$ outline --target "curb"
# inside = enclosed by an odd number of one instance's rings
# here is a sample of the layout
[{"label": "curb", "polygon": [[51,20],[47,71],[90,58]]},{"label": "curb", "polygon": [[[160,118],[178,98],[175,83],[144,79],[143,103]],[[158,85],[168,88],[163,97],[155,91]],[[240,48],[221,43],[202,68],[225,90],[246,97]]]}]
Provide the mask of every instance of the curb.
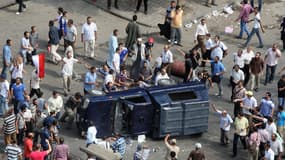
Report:
[{"label": "curb", "polygon": [[[132,21],[132,19],[125,17],[119,14],[114,12],[111,10],[109,10],[96,4],[89,0],[82,0],[89,4],[95,5],[96,7],[110,14],[120,18],[128,21]],[[157,26],[153,26],[137,21],[137,25],[138,24],[145,27],[152,28],[156,27]]]}]

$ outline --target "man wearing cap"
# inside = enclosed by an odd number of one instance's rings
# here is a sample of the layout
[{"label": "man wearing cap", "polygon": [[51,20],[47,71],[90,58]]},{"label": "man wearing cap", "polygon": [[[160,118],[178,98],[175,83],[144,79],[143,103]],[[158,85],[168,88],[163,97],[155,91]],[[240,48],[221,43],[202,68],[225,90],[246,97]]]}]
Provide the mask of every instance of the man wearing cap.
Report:
[{"label": "man wearing cap", "polygon": [[247,148],[246,143],[246,137],[248,132],[249,124],[248,119],[244,117],[242,112],[240,112],[239,114],[238,112],[238,116],[235,119],[235,124],[234,122],[235,130],[233,144],[233,157],[236,157],[237,153],[238,138],[239,139],[240,139],[243,145],[244,149],[246,149]]},{"label": "man wearing cap", "polygon": [[234,102],[236,102],[241,101],[242,103],[241,102],[241,106],[243,109],[243,113],[249,115],[257,113],[256,108],[257,110],[258,105],[257,107],[257,100],[256,100],[254,96],[253,98],[253,92],[251,91],[246,91],[246,97],[245,97],[241,99],[235,99]]},{"label": "man wearing cap", "polygon": [[175,158],[179,157],[178,156],[179,151],[180,153],[180,149],[176,144],[176,139],[171,139],[169,142],[168,140],[170,136],[170,134],[167,134],[165,138],[164,137],[164,142],[167,148],[167,153],[165,157],[165,160],[171,160],[170,152],[172,152],[172,151],[176,153],[176,157]]},{"label": "man wearing cap", "polygon": [[200,143],[196,143],[195,146],[195,150],[192,150],[187,160],[204,160],[206,159],[205,156],[204,152],[201,150],[202,146]]},{"label": "man wearing cap", "polygon": [[224,145],[229,143],[228,133],[230,130],[230,126],[232,122],[233,124],[233,121],[231,117],[227,112],[226,110],[221,111],[216,108],[215,104],[212,104],[212,109],[213,107],[214,111],[218,113],[220,117],[220,127],[221,131],[220,140],[221,144],[223,144]]},{"label": "man wearing cap", "polygon": [[9,83],[6,79],[6,75],[5,74],[1,74],[0,77],[0,112],[1,110],[0,115],[5,115],[5,114],[8,110],[9,109],[8,104],[10,97],[9,87]]}]

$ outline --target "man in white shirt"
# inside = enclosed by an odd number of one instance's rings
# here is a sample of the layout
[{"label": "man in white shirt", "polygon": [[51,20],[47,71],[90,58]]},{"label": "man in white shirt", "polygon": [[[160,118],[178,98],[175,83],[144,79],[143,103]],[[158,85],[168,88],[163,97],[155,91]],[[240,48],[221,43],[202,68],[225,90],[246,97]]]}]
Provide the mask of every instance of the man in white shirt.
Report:
[{"label": "man in white shirt", "polygon": [[120,48],[116,48],[116,52],[115,53],[112,61],[113,65],[113,68],[115,72],[117,75],[120,74]]},{"label": "man in white shirt", "polygon": [[40,84],[41,78],[39,78],[37,69],[34,69],[32,72],[31,78],[30,81],[30,93],[29,95],[31,99],[34,95],[35,93],[39,99],[40,95],[40,91],[41,92],[40,88]]},{"label": "man in white shirt", "polygon": [[170,79],[167,73],[166,74],[166,69],[164,68],[162,68],[159,74],[157,74],[155,81],[155,85],[157,86],[160,80],[165,79]]},{"label": "man in white shirt", "polygon": [[93,58],[94,57],[95,41],[96,39],[97,41],[97,27],[96,23],[92,22],[92,18],[91,17],[87,17],[87,22],[82,26],[81,39],[81,40],[84,44],[84,49],[86,58],[87,57]]},{"label": "man in white shirt", "polygon": [[271,149],[270,142],[268,142],[267,144],[266,142],[265,149],[265,155],[263,160],[274,160],[275,155],[274,154],[273,150]]},{"label": "man in white shirt", "polygon": [[69,19],[67,23],[66,32],[66,34],[64,38],[64,45],[65,51],[68,46],[72,46],[73,50],[75,50],[75,45],[77,38],[77,29],[73,23],[73,20],[71,19]]},{"label": "man in white shirt", "polygon": [[253,112],[257,112],[256,109],[258,105],[257,106],[257,101],[253,96],[253,92],[251,91],[246,91],[246,97],[241,99],[235,99],[234,102],[236,102],[241,101],[242,103],[241,102],[241,106],[243,109],[243,113],[249,115],[253,114],[251,113]]},{"label": "man in white shirt", "polygon": [[169,45],[165,45],[163,51],[161,55],[162,57],[162,64],[161,68],[165,68],[169,76],[170,74],[171,76],[171,66],[173,63],[173,55],[171,51],[170,52],[170,47]]},{"label": "man in white shirt", "polygon": [[214,111],[218,113],[220,117],[220,128],[221,132],[220,139],[221,144],[224,145],[229,143],[228,133],[230,130],[231,123],[233,123],[233,121],[231,117],[227,112],[226,110],[221,111],[221,110],[216,109],[215,105],[213,103],[212,105],[212,109],[213,107]]},{"label": "man in white shirt", "polygon": [[[202,58],[205,60],[210,60],[211,58],[211,48],[213,44],[213,41],[211,37],[211,34],[207,33],[209,34],[206,34],[206,44],[205,42],[206,53],[202,55]],[[203,60],[201,66],[204,67],[205,67],[205,63],[206,64]]]},{"label": "man in white shirt", "polygon": [[21,47],[20,51],[22,58],[23,56],[24,63],[31,62],[32,62],[31,55],[31,54],[33,50],[33,49],[30,44],[30,33],[27,31],[25,31],[24,34],[24,36],[21,40]]},{"label": "man in white shirt", "polygon": [[256,7],[254,8],[255,18],[251,20],[248,21],[254,21],[253,27],[251,33],[250,33],[244,46],[247,47],[252,38],[255,33],[256,33],[257,36],[259,41],[259,45],[258,48],[262,48],[264,47],[262,39],[260,33],[259,29],[261,28],[261,31],[264,32],[264,31],[261,25],[261,19],[260,14],[258,10],[258,7]]},{"label": "man in white shirt", "polygon": [[268,119],[264,118],[264,122],[266,123],[266,128],[265,128],[268,132],[270,136],[271,137],[273,137],[271,136],[277,132],[277,128],[275,123],[274,122],[272,117],[271,117],[266,118]]},{"label": "man in white shirt", "polygon": [[64,57],[62,61],[64,63],[62,69],[63,86],[64,91],[64,95],[67,96],[68,92],[70,92],[70,88],[72,77],[73,71],[73,67],[74,63],[80,63],[80,61],[79,60],[74,58],[71,56],[71,52],[68,52],[67,55],[67,57]]},{"label": "man in white shirt", "polygon": [[226,45],[221,41],[220,42],[220,37],[217,35],[216,34],[213,44],[212,42],[211,51],[211,59],[214,60],[216,56],[218,56],[220,61],[222,61],[223,57],[225,57],[227,55],[227,51],[228,49]]},{"label": "man in white shirt", "polygon": [[230,77],[231,81],[232,89],[232,93],[231,100],[233,100],[234,89],[238,84],[240,81],[244,81],[244,72],[240,69],[239,65],[236,64],[236,66],[235,64],[231,74],[231,79]]},{"label": "man in white shirt", "polygon": [[86,147],[87,147],[91,144],[96,144],[97,142],[97,137],[96,139],[97,131],[97,130],[93,122],[93,121],[90,120],[89,122],[87,131],[86,136]]},{"label": "man in white shirt", "polygon": [[202,18],[204,19],[201,19],[201,24],[198,24],[195,35],[195,38],[194,43],[196,44],[198,40],[198,44],[193,48],[200,48],[202,52],[202,54],[203,56],[206,52],[205,42],[204,42],[206,34],[208,34],[209,33],[206,25],[206,19]]},{"label": "man in white shirt", "polygon": [[248,83],[250,78],[250,65],[249,65],[252,59],[253,58],[255,57],[255,53],[253,51],[251,46],[249,46],[244,50],[242,55],[243,55],[245,61],[244,62],[244,69],[243,69],[245,76],[244,85],[245,87]]},{"label": "man in white shirt", "polygon": [[276,133],[274,133],[273,135],[272,133],[270,144],[271,148],[274,153],[275,157],[274,155],[275,158],[273,159],[277,160],[281,160],[282,158],[283,150],[283,146],[282,142],[278,139]]},{"label": "man in white shirt", "polygon": [[239,68],[243,70],[244,68],[245,63],[246,59],[244,55],[243,54],[243,50],[241,49],[239,49],[238,52],[233,54],[233,60],[234,64],[239,66]]},{"label": "man in white shirt", "polygon": [[47,102],[48,106],[48,110],[51,111],[55,111],[56,115],[55,117],[58,119],[59,119],[60,115],[61,108],[63,107],[63,102],[62,98],[57,91],[53,91],[52,95],[48,100]]},{"label": "man in white shirt", "polygon": [[275,71],[278,63],[278,59],[281,57],[281,53],[279,49],[278,50],[278,46],[277,44],[273,44],[272,48],[269,48],[266,53],[265,56],[264,60],[266,64],[266,75],[264,85],[267,85],[267,83],[271,83],[274,79]]},{"label": "man in white shirt", "polygon": [[5,115],[5,114],[8,110],[9,109],[8,104],[10,96],[9,87],[9,83],[6,79],[6,75],[5,74],[1,74],[3,75],[0,75],[0,115]]}]

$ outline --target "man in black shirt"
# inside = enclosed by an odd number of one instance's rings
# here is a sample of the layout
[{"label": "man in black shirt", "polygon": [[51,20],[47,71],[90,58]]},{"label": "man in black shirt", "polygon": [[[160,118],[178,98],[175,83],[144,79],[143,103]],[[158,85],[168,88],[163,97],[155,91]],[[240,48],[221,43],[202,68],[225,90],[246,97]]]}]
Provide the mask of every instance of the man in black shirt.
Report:
[{"label": "man in black shirt", "polygon": [[63,115],[60,119],[60,122],[67,122],[68,124],[68,128],[71,128],[75,117],[75,109],[79,107],[79,105],[81,105],[82,96],[81,95],[78,91],[74,96],[70,96],[65,105],[65,111]]},{"label": "man in black shirt", "polygon": [[282,76],[278,82],[277,86],[278,88],[278,103],[280,107],[281,105],[284,109],[285,103],[285,75],[282,75]]}]

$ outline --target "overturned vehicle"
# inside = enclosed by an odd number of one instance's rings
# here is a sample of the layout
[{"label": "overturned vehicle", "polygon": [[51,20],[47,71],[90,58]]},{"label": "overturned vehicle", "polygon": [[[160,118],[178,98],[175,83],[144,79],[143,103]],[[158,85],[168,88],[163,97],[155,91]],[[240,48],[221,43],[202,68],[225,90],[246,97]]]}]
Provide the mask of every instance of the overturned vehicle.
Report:
[{"label": "overturned vehicle", "polygon": [[115,133],[120,133],[124,135],[134,136],[144,134],[153,138],[161,138],[170,133],[174,136],[182,136],[202,133],[207,131],[208,127],[209,104],[208,99],[208,91],[206,87],[203,83],[195,82],[179,84],[174,85],[145,88],[135,88],[123,91],[108,93],[110,94],[99,96],[89,96],[85,97],[81,107],[78,109],[76,121],[79,132],[82,134],[87,130],[87,123],[89,120],[93,121],[98,131],[97,136],[98,138],[102,138],[111,136]]}]

